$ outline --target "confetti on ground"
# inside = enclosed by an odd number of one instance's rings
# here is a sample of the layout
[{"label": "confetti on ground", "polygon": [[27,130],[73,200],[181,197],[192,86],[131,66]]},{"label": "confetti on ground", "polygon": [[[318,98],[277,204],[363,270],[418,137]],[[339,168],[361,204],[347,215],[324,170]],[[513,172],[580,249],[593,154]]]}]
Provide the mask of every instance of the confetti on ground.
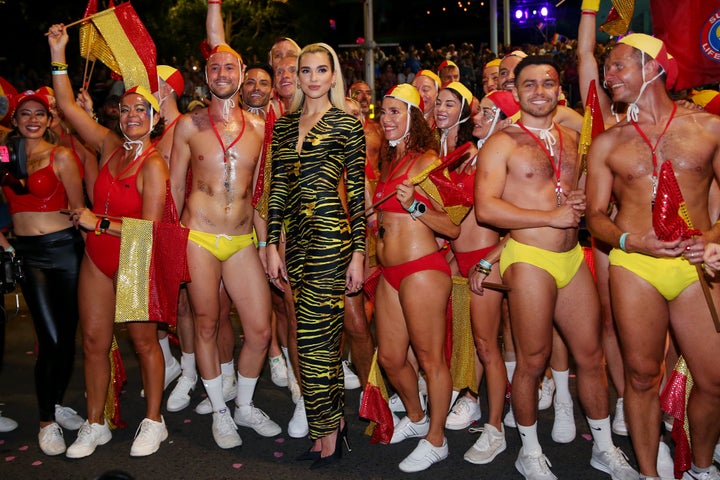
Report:
[{"label": "confetti on ground", "polygon": [[28,445],[25,445],[18,448],[19,451],[25,451],[29,449]]},{"label": "confetti on ground", "polygon": [[285,455],[281,452],[275,451],[277,452],[273,452],[275,453],[273,454],[275,458],[280,458],[284,456]]},{"label": "confetti on ground", "polygon": [[240,463],[235,463],[231,466],[235,469],[240,469],[242,466],[242,464]]},{"label": "confetti on ground", "polygon": [[283,438],[276,438],[275,441],[276,443],[281,444],[285,442],[285,439]]},{"label": "confetti on ground", "polygon": [[582,436],[585,440],[590,441],[592,441],[592,436],[590,434],[584,433],[586,434],[582,434]]},{"label": "confetti on ground", "polygon": [[5,461],[8,462],[12,461],[16,458],[13,456],[7,456],[9,457],[5,457]]},{"label": "confetti on ground", "polygon": [[38,460],[34,462],[30,465],[34,466],[37,466],[42,465],[43,462]]},{"label": "confetti on ground", "polygon": [[191,423],[192,420],[190,419],[185,419],[184,422],[186,424]]}]

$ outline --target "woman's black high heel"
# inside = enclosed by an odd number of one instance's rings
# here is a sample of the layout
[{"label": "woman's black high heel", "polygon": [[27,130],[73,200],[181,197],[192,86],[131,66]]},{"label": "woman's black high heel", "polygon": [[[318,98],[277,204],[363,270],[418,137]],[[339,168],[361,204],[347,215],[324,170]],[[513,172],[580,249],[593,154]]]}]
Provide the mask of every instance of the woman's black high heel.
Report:
[{"label": "woman's black high heel", "polygon": [[[325,467],[334,463],[342,458],[342,448],[343,442],[349,453],[351,450],[347,436],[348,434],[348,427],[346,422],[345,425],[338,433],[336,440],[335,451],[330,455],[326,457],[319,456],[310,466],[311,470]],[[309,453],[321,453],[319,452],[306,452]]]}]

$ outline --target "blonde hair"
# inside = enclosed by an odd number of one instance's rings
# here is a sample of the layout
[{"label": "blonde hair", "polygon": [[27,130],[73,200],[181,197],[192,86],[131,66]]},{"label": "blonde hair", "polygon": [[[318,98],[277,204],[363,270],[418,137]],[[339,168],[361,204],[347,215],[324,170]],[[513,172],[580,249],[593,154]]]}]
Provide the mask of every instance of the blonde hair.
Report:
[{"label": "blonde hair", "polygon": [[[345,91],[343,78],[340,63],[337,54],[330,46],[325,43],[315,43],[306,46],[302,49],[297,59],[298,76],[300,62],[303,56],[310,53],[324,53],[328,55],[331,60],[331,67],[332,71],[335,76],[335,80],[333,83],[329,92],[329,98],[332,105],[337,108],[346,111],[345,104]],[[301,88],[297,87],[291,102],[290,112],[293,112],[303,107],[305,95]]]}]

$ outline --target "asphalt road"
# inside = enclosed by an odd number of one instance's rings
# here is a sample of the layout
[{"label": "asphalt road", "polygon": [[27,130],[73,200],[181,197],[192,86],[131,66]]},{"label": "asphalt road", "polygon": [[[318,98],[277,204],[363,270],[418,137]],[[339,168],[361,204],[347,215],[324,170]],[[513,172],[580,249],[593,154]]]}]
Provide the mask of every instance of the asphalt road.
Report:
[{"label": "asphalt road", "polygon": [[[38,423],[33,378],[35,340],[31,320],[23,307],[17,314],[10,312],[7,325],[4,367],[0,376],[0,408],[4,415],[19,421],[20,425],[14,432],[0,434],[0,479],[92,479],[109,470],[122,470],[136,479],[261,479],[284,480],[317,479],[369,480],[391,478],[438,479],[522,479],[513,466],[521,443],[516,429],[507,429],[507,449],[489,465],[477,466],[464,461],[463,454],[478,437],[465,431],[446,431],[451,455],[446,460],[421,473],[406,474],[399,471],[398,463],[413,450],[417,443],[414,439],[395,445],[371,444],[364,431],[368,423],[358,418],[359,390],[347,391],[346,410],[352,452],[344,455],[342,461],[325,469],[310,471],[307,462],[295,462],[295,457],[309,448],[310,440],[289,438],[285,431],[293,411],[289,390],[272,385],[268,370],[264,371],[256,391],[255,403],[283,427],[283,433],[275,438],[263,438],[247,428],[240,428],[243,446],[230,450],[222,450],[215,445],[211,432],[211,416],[195,414],[191,409],[204,398],[202,388],[196,389],[190,408],[176,413],[163,412],[170,436],[155,455],[143,458],[130,458],[129,451],[136,429],[143,416],[145,402],[139,395],[141,388],[138,366],[126,331],[120,326],[116,331],[128,374],[128,380],[121,398],[123,418],[128,428],[115,430],[111,442],[98,448],[91,457],[72,461],[64,456],[48,457],[41,452],[37,444]],[[575,415],[578,433],[576,439],[569,444],[556,444],[550,437],[553,416],[552,408],[541,412],[538,420],[540,441],[556,475],[561,479],[598,480],[611,478],[589,466],[592,444],[587,424],[575,397]],[[84,415],[85,410],[82,363],[82,353],[78,347],[75,372],[64,403]],[[614,441],[629,455],[631,464],[635,465],[628,437],[615,437]],[[8,307],[14,311],[15,295],[5,295]],[[65,431],[67,445],[75,439],[76,433]],[[571,389],[576,387],[575,379],[571,377]],[[487,411],[483,396],[483,412]]]}]

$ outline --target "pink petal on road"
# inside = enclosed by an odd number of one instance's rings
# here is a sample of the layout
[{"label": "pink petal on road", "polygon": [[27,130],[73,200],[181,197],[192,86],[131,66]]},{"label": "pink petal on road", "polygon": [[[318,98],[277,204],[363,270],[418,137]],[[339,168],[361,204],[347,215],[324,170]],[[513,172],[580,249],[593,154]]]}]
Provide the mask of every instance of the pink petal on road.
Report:
[{"label": "pink petal on road", "polygon": [[283,438],[276,438],[275,441],[276,443],[281,444],[285,442],[285,439]]},{"label": "pink petal on road", "polygon": [[9,457],[5,457],[5,461],[8,462],[12,461],[17,457],[11,456],[7,456]]},{"label": "pink petal on road", "polygon": [[191,423],[191,419],[185,419],[183,423],[187,424],[190,423]]},{"label": "pink petal on road", "polygon": [[19,451],[25,451],[29,449],[28,445],[25,445],[18,448]]},{"label": "pink petal on road", "polygon": [[280,458],[284,456],[284,453],[276,451],[276,452],[273,453],[274,457],[276,458]]},{"label": "pink petal on road", "polygon": [[240,463],[239,463],[235,463],[231,466],[235,469],[239,469],[244,465]]},{"label": "pink petal on road", "polygon": [[37,466],[42,465],[43,462],[38,460],[34,462],[30,465],[34,466]]},{"label": "pink petal on road", "polygon": [[582,434],[582,436],[585,440],[590,441],[592,441],[592,436],[590,434],[584,433],[586,434]]}]

